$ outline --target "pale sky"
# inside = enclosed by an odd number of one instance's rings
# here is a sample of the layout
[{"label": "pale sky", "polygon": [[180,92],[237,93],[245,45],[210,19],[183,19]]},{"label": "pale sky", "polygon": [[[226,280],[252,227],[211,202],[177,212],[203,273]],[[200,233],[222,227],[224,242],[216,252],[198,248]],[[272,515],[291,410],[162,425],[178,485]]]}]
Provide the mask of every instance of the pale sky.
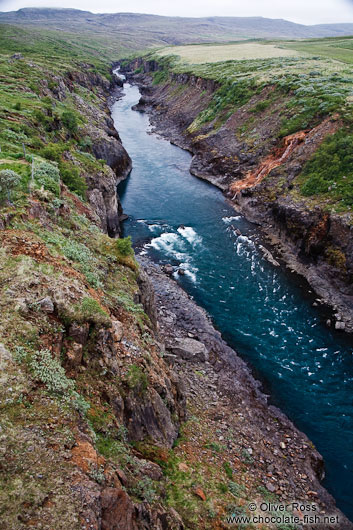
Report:
[{"label": "pale sky", "polygon": [[269,18],[281,18],[304,24],[344,22],[353,22],[353,0],[297,0],[291,1],[279,0],[172,0],[51,0],[0,0],[0,11],[13,11],[25,7],[67,7],[85,10],[97,13],[132,12],[165,15],[198,17],[209,16],[261,16]]}]

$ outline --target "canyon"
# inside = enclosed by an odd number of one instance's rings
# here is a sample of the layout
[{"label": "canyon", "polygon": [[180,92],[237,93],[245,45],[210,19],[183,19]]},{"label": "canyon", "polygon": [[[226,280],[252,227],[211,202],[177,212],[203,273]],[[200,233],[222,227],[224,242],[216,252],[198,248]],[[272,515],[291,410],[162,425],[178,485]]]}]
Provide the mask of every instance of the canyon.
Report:
[{"label": "canyon", "polygon": [[[249,502],[285,503],[297,501],[316,506],[319,514],[337,516],[342,530],[353,527],[342,511],[350,511],[344,489],[339,507],[322,482],[325,474],[323,457],[311,442],[272,401],[272,390],[249,354],[274,352],[275,330],[257,328],[262,318],[247,317],[255,343],[246,343],[247,328],[235,318],[230,320],[233,334],[221,334],[208,315],[224,301],[220,290],[228,291],[224,269],[233,267],[228,278],[238,299],[239,313],[249,316],[251,294],[261,289],[288,297],[278,309],[263,302],[261,309],[280,327],[284,305],[297,306],[313,326],[304,338],[320,336],[320,317],[311,313],[314,297],[301,301],[302,287],[286,281],[284,267],[271,267],[277,257],[271,259],[273,248],[258,236],[258,228],[234,214],[234,205],[261,224],[272,223],[278,208],[292,250],[296,248],[288,219],[293,204],[282,206],[283,196],[262,212],[259,191],[266,186],[266,176],[284,166],[294,173],[293,159],[339,125],[334,118],[309,131],[286,136],[281,146],[274,145],[270,136],[256,155],[239,147],[227,124],[215,134],[184,132],[211,98],[217,83],[199,78],[174,77],[174,84],[154,85],[149,73],[158,70],[158,63],[146,63],[144,73],[127,75],[131,82],[140,86],[143,95],[136,109],[150,111],[151,121],[157,130],[188,153],[154,136],[141,114],[129,109],[138,91],[136,85],[123,87],[105,64],[88,63],[81,55],[73,64],[59,47],[57,64],[49,64],[40,47],[38,55],[4,53],[1,65],[6,86],[3,93],[0,170],[17,172],[18,184],[0,206],[0,303],[1,424],[0,441],[1,524],[10,530],[65,528],[87,530],[141,529],[228,528],[226,517],[233,514],[250,515]],[[340,232],[349,275],[349,234],[334,216],[323,217],[320,210],[297,240],[310,260],[326,236],[336,242]],[[327,335],[332,353],[335,338],[346,352],[342,336],[334,328],[350,331],[350,320],[341,298]],[[350,382],[343,358],[338,359],[331,376],[344,377],[342,387],[347,390]],[[312,376],[299,371],[281,382],[277,372],[279,390],[291,382]],[[190,161],[192,173],[229,193],[230,204],[215,188],[189,174]],[[233,335],[248,348],[249,358],[232,345]],[[215,264],[213,271],[191,261],[203,253],[203,263]],[[330,445],[339,427],[343,433],[348,425],[331,424]],[[302,215],[295,208],[292,217],[303,231]],[[328,266],[327,274],[335,272],[338,292],[345,280]],[[216,253],[224,251],[232,258],[213,262]],[[207,312],[195,303],[206,292]],[[137,259],[126,236],[131,229]],[[255,269],[259,283],[245,282]],[[318,366],[312,388],[316,389],[322,366]],[[204,277],[210,280],[203,291],[197,282]],[[348,474],[340,457],[335,468]],[[227,318],[226,306],[221,306],[218,316]],[[264,356],[262,366],[271,367],[272,360]],[[315,341],[315,365],[321,353]],[[335,464],[335,451],[331,451],[330,470]],[[140,59],[126,70],[141,68]],[[183,197],[182,184],[192,188]],[[167,190],[154,179],[163,177]],[[298,319],[302,336],[306,322]],[[293,399],[306,416],[301,400]],[[234,177],[244,182],[234,189]],[[167,247],[173,255],[161,255]],[[301,395],[291,386],[294,397]]]},{"label": "canyon", "polygon": [[[268,87],[234,112],[219,126],[212,121],[193,130],[194,125],[210,103],[220,84],[210,79],[203,79],[191,74],[179,74],[171,71],[166,81],[157,84],[153,83],[153,73],[160,70],[158,60],[135,59],[125,67],[128,77],[139,84],[142,94],[137,110],[149,112],[155,131],[193,154],[190,170],[192,174],[208,181],[218,187],[228,196],[235,208],[253,222],[257,223],[291,269],[304,276],[322,301],[332,307],[334,313],[327,323],[350,333],[353,329],[353,301],[352,282],[353,258],[351,214],[335,214],[318,201],[310,203],[293,192],[295,181],[305,164],[328,136],[335,133],[342,125],[337,115],[330,116],[315,127],[277,139],[282,101],[272,103],[270,114],[264,117],[260,111],[258,119],[252,113],[255,106],[270,98],[275,87]],[[244,136],[240,137],[236,131],[251,118],[257,140]],[[142,69],[144,73],[131,74]]]}]

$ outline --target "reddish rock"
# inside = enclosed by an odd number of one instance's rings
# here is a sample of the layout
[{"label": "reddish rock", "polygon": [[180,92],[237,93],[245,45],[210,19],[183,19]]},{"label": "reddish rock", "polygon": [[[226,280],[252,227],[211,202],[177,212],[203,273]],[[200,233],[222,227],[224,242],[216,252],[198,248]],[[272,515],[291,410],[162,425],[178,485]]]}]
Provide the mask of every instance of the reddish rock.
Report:
[{"label": "reddish rock", "polygon": [[83,355],[83,348],[82,344],[76,343],[75,342],[70,344],[70,348],[67,350],[66,355],[70,363],[74,366],[78,366],[81,364]]},{"label": "reddish rock", "polygon": [[113,320],[112,323],[112,333],[113,339],[115,343],[121,341],[123,336],[123,327],[122,323],[118,320]]},{"label": "reddish rock", "polygon": [[102,517],[101,530],[138,530],[138,526],[136,522],[136,515],[134,505],[128,495],[122,489],[112,488],[105,488],[101,495]]},{"label": "reddish rock", "polygon": [[196,488],[194,491],[195,495],[197,495],[201,500],[206,501],[206,496],[204,492],[201,488]]},{"label": "reddish rock", "polygon": [[88,441],[84,440],[78,440],[75,447],[71,450],[72,456],[71,461],[76,465],[83,471],[87,473],[94,467],[98,467],[104,465],[105,461],[103,457],[99,456],[93,447]]}]

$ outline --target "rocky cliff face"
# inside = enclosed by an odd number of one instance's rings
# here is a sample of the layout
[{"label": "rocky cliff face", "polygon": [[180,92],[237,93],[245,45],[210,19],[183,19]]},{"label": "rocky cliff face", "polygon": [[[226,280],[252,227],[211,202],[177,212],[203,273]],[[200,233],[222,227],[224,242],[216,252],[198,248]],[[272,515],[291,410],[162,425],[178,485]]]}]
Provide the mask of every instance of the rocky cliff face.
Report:
[{"label": "rocky cliff face", "polygon": [[[115,87],[118,87],[119,83],[113,79],[111,83],[98,74],[92,73],[89,69],[90,65],[82,65],[82,71],[69,71],[63,76],[54,76],[49,81],[43,80],[41,89],[42,95],[63,101],[67,98],[72,99],[75,108],[83,117],[85,124],[80,131],[82,137],[89,138],[92,152],[96,159],[104,161],[107,166],[92,170],[86,171],[85,178],[88,188],[88,199],[101,222],[101,228],[112,237],[119,236],[121,232],[120,227],[120,221],[122,214],[122,209],[116,190],[118,184],[127,177],[131,169],[131,160],[123,146],[109,114],[108,99]],[[100,104],[90,102],[88,98],[84,99],[76,93],[77,85],[89,91],[94,90]],[[70,161],[70,154],[66,155]]]},{"label": "rocky cliff face", "polygon": [[142,99],[135,109],[150,112],[152,123],[158,132],[178,145],[191,151],[193,156],[190,170],[192,174],[209,181],[224,191],[234,203],[235,208],[241,211],[252,221],[259,223],[270,239],[280,250],[286,263],[306,277],[321,298],[334,309],[334,316],[330,323],[338,329],[353,331],[353,319],[352,216],[333,213],[320,206],[319,202],[309,201],[295,193],[295,182],[303,167],[327,136],[338,130],[340,123],[336,116],[329,117],[316,127],[279,140],[278,136],[284,100],[274,100],[269,112],[254,115],[253,110],[258,104],[270,98],[274,87],[267,87],[260,93],[253,96],[248,103],[240,107],[218,125],[216,119],[195,129],[195,122],[202,111],[206,109],[218,85],[213,80],[204,80],[189,74],[170,73],[165,82],[153,85],[150,73],[159,69],[156,61],[144,62],[138,59],[126,69],[143,69],[146,73],[129,76],[141,87]]},{"label": "rocky cliff face", "polygon": [[[186,415],[185,395],[182,380],[164,360],[163,338],[159,336],[153,290],[147,277],[136,263],[132,249],[119,239],[122,210],[116,191],[117,184],[129,174],[131,163],[110,118],[108,97],[116,87],[94,71],[92,65],[80,64],[75,70],[65,71],[66,66],[49,70],[24,60],[21,56],[13,67],[15,76],[17,67],[40,73],[39,81],[30,88],[18,86],[18,98],[24,92],[40,107],[23,111],[27,135],[23,135],[33,157],[20,159],[10,151],[10,160],[2,158],[1,163],[20,172],[18,179],[23,181],[9,201],[1,195],[0,210],[0,304],[0,405],[1,409],[0,452],[4,457],[0,465],[0,526],[12,530],[23,530],[29,527],[44,528],[97,529],[184,528],[180,516],[165,500],[166,479],[163,472]],[[20,122],[9,106],[7,128],[18,141],[11,124]],[[46,171],[41,181],[40,166]],[[16,153],[17,143],[11,149]]]}]

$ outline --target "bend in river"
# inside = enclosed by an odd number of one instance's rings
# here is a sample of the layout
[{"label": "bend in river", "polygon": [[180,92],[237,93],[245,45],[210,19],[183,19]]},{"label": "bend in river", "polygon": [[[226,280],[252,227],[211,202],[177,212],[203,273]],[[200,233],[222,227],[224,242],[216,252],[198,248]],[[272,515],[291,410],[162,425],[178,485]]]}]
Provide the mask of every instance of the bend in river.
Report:
[{"label": "bend in river", "polygon": [[191,154],[150,133],[149,116],[130,109],[140,98],[138,87],[124,84],[125,96],[113,105],[112,116],[123,143],[133,161],[133,169],[130,178],[119,186],[119,191],[124,211],[130,216],[124,227],[125,235],[131,235],[137,252],[145,253],[158,262],[171,264],[186,271],[184,275],[175,274],[176,278],[197,303],[206,309],[229,344],[255,368],[257,374],[265,384],[271,398],[315,444],[325,460],[327,474],[324,485],[334,496],[340,509],[353,520],[353,370],[352,339],[330,330],[323,323],[324,316],[318,307],[313,307],[313,298],[304,282],[283,268],[276,267],[265,260],[258,244],[260,235],[257,228],[235,213],[219,190],[189,173]]}]

